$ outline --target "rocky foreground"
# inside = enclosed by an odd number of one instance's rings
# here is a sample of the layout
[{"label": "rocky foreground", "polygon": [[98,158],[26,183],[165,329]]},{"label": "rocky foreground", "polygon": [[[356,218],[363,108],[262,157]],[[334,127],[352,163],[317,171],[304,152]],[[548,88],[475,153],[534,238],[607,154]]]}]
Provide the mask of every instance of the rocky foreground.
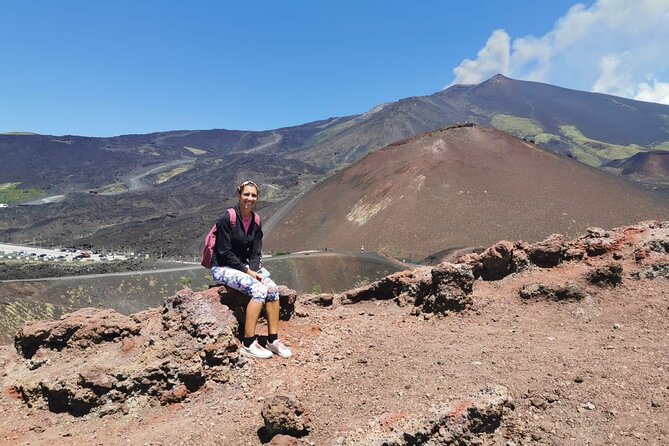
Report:
[{"label": "rocky foreground", "polygon": [[83,309],[56,320],[27,322],[15,336],[15,345],[1,348],[0,442],[4,445],[53,445],[78,444],[121,445],[379,445],[665,444],[669,442],[669,222],[646,222],[609,231],[595,228],[574,241],[555,235],[537,244],[501,241],[479,254],[466,254],[456,262],[395,273],[368,286],[336,294],[300,295],[282,286],[282,336],[295,353],[292,359],[249,360],[239,354],[237,337],[244,303],[238,294],[219,287],[205,292],[181,291],[162,306],[126,317],[111,310]]}]

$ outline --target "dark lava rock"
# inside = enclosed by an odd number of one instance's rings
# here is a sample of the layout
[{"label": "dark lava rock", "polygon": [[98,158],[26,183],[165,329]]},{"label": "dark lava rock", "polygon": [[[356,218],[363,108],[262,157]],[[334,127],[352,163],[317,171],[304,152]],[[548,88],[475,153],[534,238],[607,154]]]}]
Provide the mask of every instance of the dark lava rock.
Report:
[{"label": "dark lava rock", "polygon": [[524,300],[534,300],[545,299],[557,301],[572,300],[576,301],[581,300],[587,296],[587,293],[581,289],[578,285],[572,284],[557,285],[535,284],[529,284],[522,287],[519,292],[519,296]]},{"label": "dark lava rock", "polygon": [[657,264],[649,265],[644,272],[644,277],[650,279],[654,279],[659,277],[663,277],[669,279],[669,264],[661,263]]},{"label": "dark lava rock", "polygon": [[586,279],[591,283],[600,286],[618,286],[622,281],[623,268],[621,263],[613,262],[604,266],[596,268],[588,273]]}]

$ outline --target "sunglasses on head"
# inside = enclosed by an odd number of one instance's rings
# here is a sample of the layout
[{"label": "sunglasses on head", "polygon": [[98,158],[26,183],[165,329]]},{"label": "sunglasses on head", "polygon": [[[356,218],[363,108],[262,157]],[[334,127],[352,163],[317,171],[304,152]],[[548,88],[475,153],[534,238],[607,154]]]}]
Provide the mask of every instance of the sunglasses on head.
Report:
[{"label": "sunglasses on head", "polygon": [[250,185],[254,186],[255,187],[257,191],[259,191],[259,187],[258,186],[254,181],[248,180],[243,182],[238,186],[238,192],[241,192],[245,186]]}]

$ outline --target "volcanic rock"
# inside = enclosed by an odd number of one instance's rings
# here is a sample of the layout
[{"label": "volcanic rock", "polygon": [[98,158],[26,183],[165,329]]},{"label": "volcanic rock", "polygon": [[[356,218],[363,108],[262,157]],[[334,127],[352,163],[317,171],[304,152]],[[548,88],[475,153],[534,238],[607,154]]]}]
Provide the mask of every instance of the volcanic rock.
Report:
[{"label": "volcanic rock", "polygon": [[623,268],[621,263],[615,262],[614,262],[598,267],[588,273],[587,279],[590,283],[601,286],[618,286],[622,281]]},{"label": "volcanic rock", "polygon": [[321,293],[319,294],[305,294],[300,296],[301,302],[306,305],[314,305],[326,307],[332,306],[333,304],[334,295],[330,293]]},{"label": "volcanic rock", "polygon": [[27,322],[15,336],[15,347],[24,358],[30,359],[41,348],[58,351],[68,346],[84,349],[94,344],[98,344],[102,342],[112,342],[118,339],[139,334],[140,326],[129,317],[120,314],[112,310],[102,310],[91,308],[85,308],[73,313],[65,315],[58,321],[41,320]]},{"label": "volcanic rock", "polygon": [[513,400],[506,387],[498,385],[489,385],[477,393],[458,401],[433,407],[420,417],[415,414],[391,413],[382,415],[374,420],[367,432],[351,432],[337,439],[334,444],[338,446],[358,445],[379,446],[405,446],[423,444],[446,444],[469,445],[480,444],[498,429],[504,417],[513,411]]},{"label": "volcanic rock", "polygon": [[[553,234],[543,241],[530,246],[528,251],[529,259],[536,265],[542,267],[554,267],[561,263],[564,258],[567,249],[565,245],[565,238],[559,234]],[[575,257],[574,252],[570,256],[571,258]]]},{"label": "volcanic rock", "polygon": [[307,435],[309,431],[310,417],[303,407],[300,401],[293,396],[283,395],[277,395],[263,405],[261,413],[265,423],[264,428],[269,435],[284,434],[299,437]]},{"label": "volcanic rock", "polygon": [[531,284],[529,285],[524,285],[519,292],[519,296],[524,300],[535,300],[544,299],[557,301],[572,300],[576,301],[581,300],[587,297],[587,293],[580,287],[574,284],[555,285],[539,284]]},{"label": "volcanic rock", "polygon": [[164,404],[182,400],[201,387],[207,379],[227,380],[230,367],[237,361],[237,345],[235,339],[238,324],[231,311],[221,304],[217,292],[196,293],[186,288],[167,301],[163,309],[148,310],[131,316],[123,316],[111,310],[85,309],[66,315],[58,321],[39,321],[26,323],[16,337],[16,347],[27,360],[12,372],[13,386],[28,406],[79,415],[97,411],[101,415],[115,412],[123,403],[143,395],[154,397]]},{"label": "volcanic rock", "polygon": [[350,304],[366,300],[380,300],[393,299],[399,306],[410,305],[418,307],[425,313],[445,314],[450,311],[461,311],[471,305],[471,295],[474,278],[470,265],[461,264],[451,264],[446,262],[432,268],[426,267],[421,267],[411,270],[395,273],[369,285],[338,294],[336,298],[343,304]]},{"label": "volcanic rock", "polygon": [[480,277],[486,280],[499,280],[515,272],[521,271],[529,265],[527,253],[527,245],[522,242],[513,243],[508,241],[500,241],[484,251],[480,254],[471,253],[461,257],[457,262],[460,263],[470,265],[473,273],[476,278]]}]

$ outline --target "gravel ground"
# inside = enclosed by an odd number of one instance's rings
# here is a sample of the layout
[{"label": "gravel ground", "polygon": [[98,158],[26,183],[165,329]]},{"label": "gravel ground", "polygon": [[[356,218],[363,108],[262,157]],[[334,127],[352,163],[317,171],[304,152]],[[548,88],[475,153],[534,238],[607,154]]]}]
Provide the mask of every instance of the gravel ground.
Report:
[{"label": "gravel ground", "polygon": [[[301,444],[323,445],[340,444],[343,437],[369,432],[379,419],[420,418],[439,405],[455,402],[491,383],[507,387],[513,399],[513,410],[506,414],[497,430],[461,444],[524,445],[658,445],[669,444],[669,279],[666,274],[646,277],[647,266],[635,261],[629,246],[620,262],[624,271],[621,285],[601,287],[586,280],[591,269],[611,259],[601,258],[570,262],[548,269],[533,267],[497,281],[475,281],[473,293],[473,307],[462,313],[444,316],[412,315],[412,308],[389,301],[371,301],[328,307],[298,304],[297,315],[282,324],[282,337],[294,350],[293,359],[248,360],[235,370],[236,378],[227,383],[210,382],[182,402],[162,406],[149,400],[139,401],[127,411],[102,417],[90,414],[80,417],[26,408],[3,376],[0,403],[0,442],[4,445],[259,445],[268,440],[263,435],[262,405],[275,395],[294,395],[310,415],[309,433]],[[576,284],[587,296],[574,301],[522,300],[518,294],[524,284]],[[11,345],[0,348],[0,365],[4,368],[18,359]]]}]

